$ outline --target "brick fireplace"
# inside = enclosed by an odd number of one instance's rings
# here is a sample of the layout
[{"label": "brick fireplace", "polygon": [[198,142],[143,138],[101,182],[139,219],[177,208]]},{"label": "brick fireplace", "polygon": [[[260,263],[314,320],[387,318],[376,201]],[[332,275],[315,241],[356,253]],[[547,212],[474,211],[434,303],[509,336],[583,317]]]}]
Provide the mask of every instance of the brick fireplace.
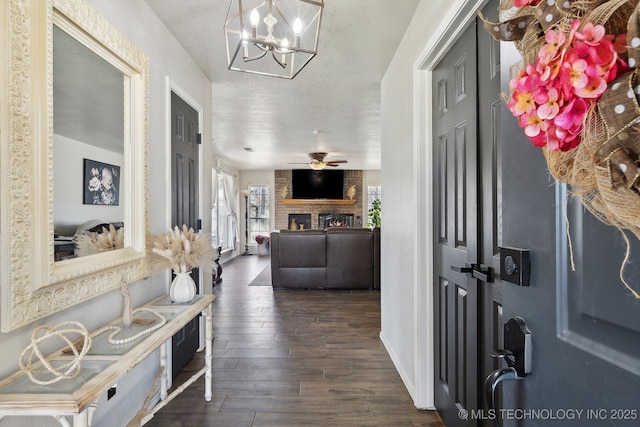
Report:
[{"label": "brick fireplace", "polygon": [[[362,218],[363,210],[363,170],[345,170],[343,192],[351,185],[356,185],[356,194],[352,201],[345,196],[342,200],[305,200],[291,199],[291,170],[275,170],[275,205],[274,209],[275,219],[275,229],[289,229],[290,221],[289,215],[310,215],[309,227],[316,230],[321,224],[321,214],[330,214],[337,218],[341,215],[352,216],[351,226],[358,227],[366,223],[366,218]],[[287,185],[288,193],[282,198],[283,189]],[[306,222],[303,228],[307,228]]]}]

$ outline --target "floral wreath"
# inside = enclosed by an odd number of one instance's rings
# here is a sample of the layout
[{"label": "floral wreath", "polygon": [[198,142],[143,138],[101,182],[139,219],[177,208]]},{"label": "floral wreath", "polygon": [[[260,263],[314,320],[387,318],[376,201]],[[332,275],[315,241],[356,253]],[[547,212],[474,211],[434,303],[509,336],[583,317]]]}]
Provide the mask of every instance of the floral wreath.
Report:
[{"label": "floral wreath", "polygon": [[633,233],[640,239],[640,76],[640,5],[637,0],[505,0],[499,8],[501,22],[493,23],[483,18],[485,29],[497,40],[514,42],[524,61],[513,75],[506,100],[508,107],[531,142],[542,149],[551,173],[558,180],[571,185],[573,194],[580,198],[582,204],[602,222]]},{"label": "floral wreath", "polygon": [[542,148],[551,172],[556,179],[570,184],[585,206],[603,222],[632,232],[640,239],[640,104],[640,76],[637,68],[640,64],[640,4],[632,0],[570,0],[559,2],[552,0],[508,0],[500,6],[502,22],[494,23],[485,20],[484,27],[498,40],[513,41],[522,55],[524,64],[511,80],[507,105],[531,142]]}]

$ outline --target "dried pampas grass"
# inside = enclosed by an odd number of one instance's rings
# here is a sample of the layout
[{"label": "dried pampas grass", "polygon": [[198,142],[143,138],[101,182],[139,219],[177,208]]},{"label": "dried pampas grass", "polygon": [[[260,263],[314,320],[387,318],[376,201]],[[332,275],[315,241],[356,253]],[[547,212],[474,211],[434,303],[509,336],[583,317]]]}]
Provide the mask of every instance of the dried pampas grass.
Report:
[{"label": "dried pampas grass", "polygon": [[157,271],[168,267],[177,272],[188,272],[197,267],[212,266],[214,251],[209,238],[205,235],[196,232],[191,228],[188,229],[184,224],[181,229],[177,226],[172,230],[151,237],[151,266],[152,270]]},{"label": "dried pampas grass", "polygon": [[75,236],[76,250],[78,256],[85,256],[109,251],[122,248],[124,247],[124,237],[123,228],[116,229],[113,224],[109,224],[109,229],[102,227],[102,233],[92,232],[85,233]]}]

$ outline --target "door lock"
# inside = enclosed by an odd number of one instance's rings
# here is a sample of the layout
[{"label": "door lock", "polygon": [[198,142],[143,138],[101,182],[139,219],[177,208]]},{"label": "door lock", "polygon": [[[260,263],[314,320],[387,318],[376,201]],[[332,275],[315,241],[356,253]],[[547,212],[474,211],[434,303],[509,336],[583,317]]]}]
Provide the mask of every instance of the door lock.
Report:
[{"label": "door lock", "polygon": [[504,247],[500,247],[500,279],[520,286],[530,286],[530,280],[531,268],[530,265],[530,251],[525,249],[510,248]]}]

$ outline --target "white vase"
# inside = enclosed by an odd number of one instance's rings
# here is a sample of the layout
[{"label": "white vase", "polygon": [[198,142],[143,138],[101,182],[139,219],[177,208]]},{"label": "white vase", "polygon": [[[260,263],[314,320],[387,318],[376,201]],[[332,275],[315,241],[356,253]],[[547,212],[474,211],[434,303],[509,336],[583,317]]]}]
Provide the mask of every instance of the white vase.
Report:
[{"label": "white vase", "polygon": [[169,293],[171,300],[175,303],[186,303],[192,301],[196,294],[196,285],[191,275],[191,271],[187,272],[175,272],[175,277],[171,284]]}]

